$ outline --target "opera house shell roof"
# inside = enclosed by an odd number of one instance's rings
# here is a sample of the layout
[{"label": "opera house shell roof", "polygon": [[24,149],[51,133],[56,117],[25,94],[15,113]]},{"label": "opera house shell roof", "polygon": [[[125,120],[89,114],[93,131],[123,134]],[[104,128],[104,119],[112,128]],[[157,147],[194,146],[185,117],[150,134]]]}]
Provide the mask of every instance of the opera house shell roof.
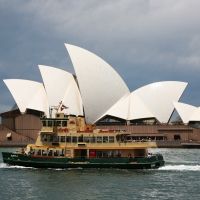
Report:
[{"label": "opera house shell roof", "polygon": [[188,123],[192,121],[200,121],[200,107],[196,107],[191,105],[178,102],[172,102],[174,106],[179,114],[184,124]]},{"label": "opera house shell roof", "polygon": [[154,118],[162,123],[167,123],[169,121],[174,109],[172,102],[178,102],[187,85],[185,82],[172,81],[168,81],[153,83],[140,88],[132,92],[130,92],[126,84],[120,76],[111,66],[98,56],[86,50],[76,46],[65,44],[75,70],[77,81],[73,75],[63,70],[48,66],[39,65],[39,69],[42,75],[43,83],[34,82],[34,81],[14,79],[6,79],[4,81],[11,93],[21,113],[25,113],[27,109],[31,109],[41,111],[45,113],[48,118],[56,111],[51,108],[57,106],[60,101],[69,109],[61,111],[67,114],[84,115],[87,123],[93,124],[106,116],[111,116],[126,120],[134,120],[139,119]]}]

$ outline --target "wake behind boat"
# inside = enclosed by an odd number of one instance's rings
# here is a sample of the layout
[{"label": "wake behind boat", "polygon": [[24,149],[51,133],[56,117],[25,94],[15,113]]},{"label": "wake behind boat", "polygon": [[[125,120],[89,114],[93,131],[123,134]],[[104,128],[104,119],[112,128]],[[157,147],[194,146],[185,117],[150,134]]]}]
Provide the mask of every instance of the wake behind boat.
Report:
[{"label": "wake behind boat", "polygon": [[57,112],[54,118],[41,118],[42,124],[42,130],[38,133],[38,137],[35,144],[28,144],[25,152],[22,148],[17,152],[2,152],[3,159],[4,163],[28,167],[43,168],[108,168],[131,169],[147,169],[158,168],[164,165],[163,155],[158,154],[154,155],[148,154],[148,148],[157,148],[156,142],[152,141],[133,141],[130,133],[120,130],[105,130],[96,129],[95,125],[85,124],[84,116],[66,115]]}]

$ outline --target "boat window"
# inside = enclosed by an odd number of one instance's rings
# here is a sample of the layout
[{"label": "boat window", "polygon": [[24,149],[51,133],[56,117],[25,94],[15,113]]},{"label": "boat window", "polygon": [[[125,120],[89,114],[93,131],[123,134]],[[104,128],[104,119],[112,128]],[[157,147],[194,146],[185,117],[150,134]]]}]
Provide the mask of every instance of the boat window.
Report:
[{"label": "boat window", "polygon": [[42,123],[43,127],[46,127],[46,120],[42,120]]},{"label": "boat window", "polygon": [[59,142],[59,136],[53,136],[53,142]]},{"label": "boat window", "polygon": [[97,157],[102,157],[102,151],[96,151],[97,155]]},{"label": "boat window", "polygon": [[56,126],[61,126],[61,121],[56,121]]},{"label": "boat window", "polygon": [[41,138],[42,141],[47,141],[48,140],[47,135],[43,135]]},{"label": "boat window", "polygon": [[33,155],[35,154],[35,149],[30,148],[30,154]]},{"label": "boat window", "polygon": [[97,139],[97,143],[102,143],[102,137],[99,137],[98,135]]},{"label": "boat window", "polygon": [[37,149],[36,151],[36,155],[41,155],[41,149]]},{"label": "boat window", "polygon": [[114,143],[114,136],[109,136],[109,143]]},{"label": "boat window", "polygon": [[71,142],[71,136],[66,136],[66,142]]},{"label": "boat window", "polygon": [[109,151],[109,157],[114,157],[114,151]]},{"label": "boat window", "polygon": [[121,141],[121,139],[120,135],[116,135],[116,139],[118,141],[116,142]]},{"label": "boat window", "polygon": [[71,149],[66,149],[66,154],[70,155],[71,153]]},{"label": "boat window", "polygon": [[59,141],[64,142],[65,142],[65,136],[61,136],[61,140]]},{"label": "boat window", "polygon": [[52,121],[48,121],[48,127],[52,127],[52,123],[53,125]]},{"label": "boat window", "polygon": [[54,156],[58,156],[59,155],[59,151],[58,150],[54,150]]},{"label": "boat window", "polygon": [[117,150],[116,153],[116,157],[121,157],[121,151]]},{"label": "boat window", "polygon": [[64,149],[63,149],[58,152],[60,152],[60,156],[64,156]]},{"label": "boat window", "polygon": [[53,151],[52,150],[48,150],[48,156],[52,156],[53,155]]},{"label": "boat window", "polygon": [[67,127],[67,121],[62,121],[62,127]]},{"label": "boat window", "polygon": [[87,137],[84,137],[84,142],[89,143],[89,139],[91,138]]},{"label": "boat window", "polygon": [[79,136],[78,138],[78,142],[83,142],[83,136]]},{"label": "boat window", "polygon": [[49,140],[47,141],[52,142],[53,142],[53,136],[49,136]]},{"label": "boat window", "polygon": [[47,154],[47,150],[42,150],[42,156],[46,156]]},{"label": "boat window", "polygon": [[90,139],[91,144],[92,143],[95,143],[96,141],[96,137],[92,136]]},{"label": "boat window", "polygon": [[75,143],[77,142],[77,137],[75,136],[72,137],[72,142]]},{"label": "boat window", "polygon": [[103,136],[103,143],[108,143],[108,136]]},{"label": "boat window", "polygon": [[108,157],[108,151],[103,151],[103,157]]}]

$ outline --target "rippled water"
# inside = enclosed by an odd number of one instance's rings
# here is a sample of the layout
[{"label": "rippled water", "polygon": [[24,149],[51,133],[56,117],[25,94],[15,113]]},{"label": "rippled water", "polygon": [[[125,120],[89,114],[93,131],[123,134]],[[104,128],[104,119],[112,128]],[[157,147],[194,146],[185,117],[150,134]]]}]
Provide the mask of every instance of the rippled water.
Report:
[{"label": "rippled water", "polygon": [[[176,199],[191,199],[195,200],[200,199],[200,149],[151,149],[150,152],[155,153],[162,153],[166,162],[165,166],[156,170],[129,170],[103,169],[61,169],[39,169],[14,166],[9,166],[3,163],[1,154],[0,157],[0,200],[9,199],[49,199],[47,200],[55,199],[59,200],[60,199],[85,199],[83,200],[100,199],[106,200],[115,199],[119,200],[134,199]],[[0,151],[15,151],[17,148],[0,148]]]}]

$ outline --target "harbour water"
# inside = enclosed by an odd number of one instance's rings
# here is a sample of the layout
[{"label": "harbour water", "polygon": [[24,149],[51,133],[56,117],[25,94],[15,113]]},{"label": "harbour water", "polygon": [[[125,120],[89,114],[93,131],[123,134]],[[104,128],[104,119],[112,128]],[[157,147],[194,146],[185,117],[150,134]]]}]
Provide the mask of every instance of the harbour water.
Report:
[{"label": "harbour water", "polygon": [[[16,166],[9,166],[3,163],[2,158],[0,154],[0,200],[42,199],[46,200],[63,199],[77,200],[81,199],[86,200],[100,199],[105,200],[115,199],[119,200],[134,199],[142,200],[153,199],[165,199],[186,200],[191,199],[196,200],[200,198],[200,149],[150,149],[151,154],[160,152],[163,155],[166,162],[165,166],[159,169],[153,170],[129,170],[103,169],[42,169],[28,168]],[[18,148],[0,148],[0,152],[5,151],[14,151]]]}]

